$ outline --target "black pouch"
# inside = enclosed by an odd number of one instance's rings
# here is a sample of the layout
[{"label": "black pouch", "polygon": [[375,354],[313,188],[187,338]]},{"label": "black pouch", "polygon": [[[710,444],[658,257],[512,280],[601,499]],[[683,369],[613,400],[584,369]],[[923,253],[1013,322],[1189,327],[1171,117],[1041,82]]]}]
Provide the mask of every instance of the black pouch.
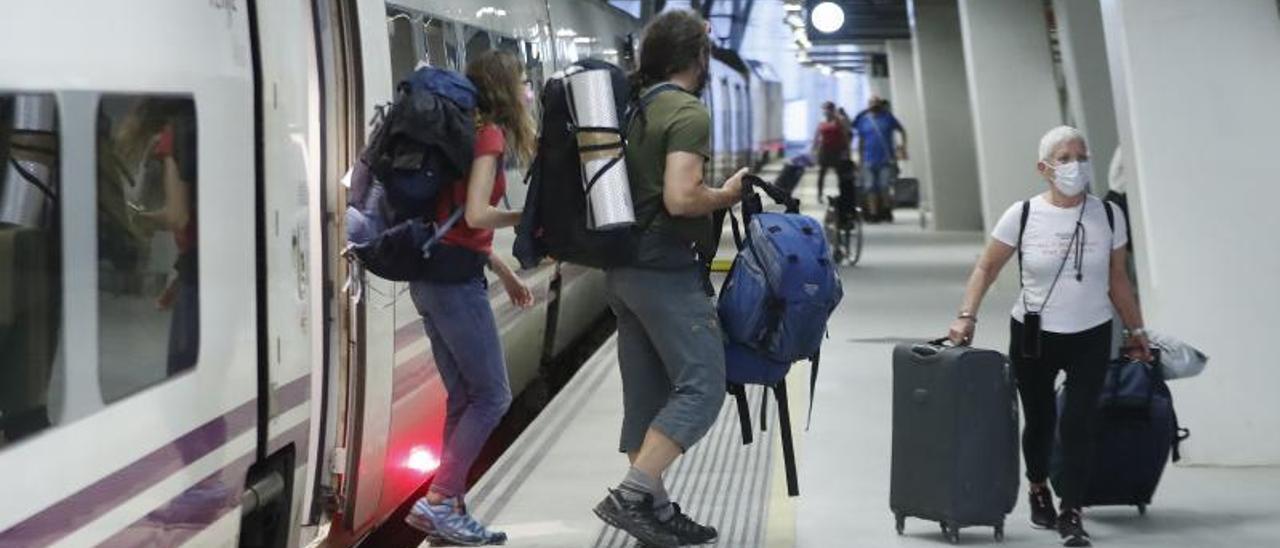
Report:
[{"label": "black pouch", "polygon": [[1021,345],[1022,358],[1035,359],[1040,359],[1042,351],[1042,331],[1041,314],[1038,312],[1027,312],[1024,316]]}]

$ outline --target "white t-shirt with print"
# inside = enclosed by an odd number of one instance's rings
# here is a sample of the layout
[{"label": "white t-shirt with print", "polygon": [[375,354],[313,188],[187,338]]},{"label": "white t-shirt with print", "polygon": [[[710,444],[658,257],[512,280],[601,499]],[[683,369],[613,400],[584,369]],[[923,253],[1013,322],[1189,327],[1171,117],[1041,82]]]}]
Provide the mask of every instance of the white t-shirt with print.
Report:
[{"label": "white t-shirt with print", "polygon": [[[1081,207],[1061,208],[1053,205],[1041,194],[1031,199],[1030,211],[1022,242],[1023,262],[1023,293],[1016,301],[1012,311],[1013,318],[1022,322],[1028,304],[1033,312],[1042,306],[1042,330],[1055,333],[1076,333],[1096,327],[1110,320],[1113,314],[1109,296],[1110,252],[1126,245],[1128,237],[1124,215],[1120,209],[1090,194],[1082,204],[1086,209],[1082,220],[1084,248],[1082,269],[1076,267],[1076,246],[1069,246]],[[992,237],[1010,246],[1017,248],[1022,202],[1017,202],[1006,211],[993,229]],[[1058,282],[1047,304],[1045,299],[1065,256],[1069,255]],[[1110,227],[1103,207],[1111,207],[1114,215],[1114,232]]]}]

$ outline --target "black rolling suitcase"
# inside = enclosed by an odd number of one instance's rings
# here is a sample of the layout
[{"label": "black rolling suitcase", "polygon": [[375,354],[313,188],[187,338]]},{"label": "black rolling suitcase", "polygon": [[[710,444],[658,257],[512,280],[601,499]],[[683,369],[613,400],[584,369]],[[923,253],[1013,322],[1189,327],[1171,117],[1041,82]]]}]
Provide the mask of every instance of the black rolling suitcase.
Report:
[{"label": "black rolling suitcase", "polygon": [[799,183],[803,175],[805,170],[803,166],[788,163],[783,168],[780,174],[775,181],[775,186],[779,187],[789,194],[792,194]]},{"label": "black rolling suitcase", "polygon": [[919,183],[918,179],[909,177],[902,177],[896,179],[893,183],[892,190],[895,208],[915,208],[919,206]]},{"label": "black rolling suitcase", "polygon": [[1003,540],[1005,519],[1015,506],[1020,479],[1017,400],[1012,375],[1005,356],[998,352],[967,347],[944,346],[942,340],[919,344],[898,344],[893,353],[893,422],[890,503],[900,535],[908,516],[939,522],[948,541],[958,543],[960,528],[970,526],[994,526],[996,540]]},{"label": "black rolling suitcase", "polygon": [[[1179,426],[1168,386],[1162,378],[1159,366],[1121,359],[1111,363],[1100,398],[1092,476],[1082,504],[1086,506],[1136,506],[1143,515],[1152,499],[1171,454],[1174,462],[1179,460],[1178,444],[1189,436],[1188,431]],[[1051,476],[1055,489],[1061,492],[1062,449],[1060,439],[1056,439],[1051,461]],[[1065,395],[1060,389],[1057,404],[1060,417],[1065,403]]]}]

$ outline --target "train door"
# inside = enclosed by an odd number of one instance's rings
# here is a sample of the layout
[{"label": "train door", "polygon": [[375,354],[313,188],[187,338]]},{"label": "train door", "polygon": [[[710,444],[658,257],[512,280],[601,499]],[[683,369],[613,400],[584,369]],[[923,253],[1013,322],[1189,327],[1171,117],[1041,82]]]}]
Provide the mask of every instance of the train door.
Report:
[{"label": "train door", "polygon": [[[262,137],[260,155],[262,166],[261,194],[262,238],[266,275],[262,289],[266,308],[266,381],[272,393],[281,394],[269,401],[265,436],[267,461],[259,463],[251,482],[277,472],[293,499],[279,502],[278,508],[291,510],[287,523],[312,522],[309,510],[315,493],[316,471],[323,461],[319,453],[323,381],[325,372],[323,293],[324,268],[320,166],[319,88],[314,19],[309,3],[260,1],[249,4],[256,11],[257,51],[260,65],[259,108]],[[310,401],[311,405],[291,406],[294,400]],[[241,535],[258,534],[251,525]],[[297,537],[288,540],[288,545],[297,545]]]},{"label": "train door", "polygon": [[[397,288],[395,284],[364,273],[355,266],[344,262],[342,299],[337,326],[342,354],[341,362],[335,364],[332,376],[337,389],[334,405],[339,405],[333,470],[341,477],[335,484],[341,530],[359,531],[373,524],[377,518],[382,491],[392,394],[392,362],[394,350],[394,307]],[[345,171],[362,146],[378,106],[391,101],[390,62],[387,56],[389,35],[385,7],[379,2],[333,2],[345,32],[340,43],[346,63],[345,83],[350,96],[344,105],[348,132],[343,145],[348,162],[340,168]],[[336,241],[346,242],[340,222]],[[334,193],[345,195],[339,187]]]},{"label": "train door", "polygon": [[[0,546],[34,546],[55,544],[71,546],[212,543],[236,536],[244,474],[255,459],[259,416],[255,286],[253,79],[247,16],[231,2],[183,3],[164,0],[138,0],[127,11],[112,3],[89,1],[8,3],[0,38],[0,154],[4,160],[0,173],[0,346],[0,468],[13,471],[0,480]],[[282,408],[296,402],[280,397]]]}]

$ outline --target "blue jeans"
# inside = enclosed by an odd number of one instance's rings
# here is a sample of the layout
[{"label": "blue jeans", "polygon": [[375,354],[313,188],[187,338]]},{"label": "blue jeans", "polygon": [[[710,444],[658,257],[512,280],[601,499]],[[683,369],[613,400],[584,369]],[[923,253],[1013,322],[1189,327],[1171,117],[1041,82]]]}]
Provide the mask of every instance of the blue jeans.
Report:
[{"label": "blue jeans", "polygon": [[422,281],[410,283],[410,295],[420,315],[433,352],[437,369],[448,394],[441,463],[432,482],[431,491],[450,497],[460,496],[466,492],[469,471],[491,433],[505,414],[512,400],[502,346],[488,297],[486,282],[482,277],[459,284],[445,284]]},{"label": "blue jeans", "polygon": [[863,189],[872,195],[879,193],[884,193],[888,191],[893,181],[895,168],[892,164],[884,164],[876,166],[863,165]]}]

